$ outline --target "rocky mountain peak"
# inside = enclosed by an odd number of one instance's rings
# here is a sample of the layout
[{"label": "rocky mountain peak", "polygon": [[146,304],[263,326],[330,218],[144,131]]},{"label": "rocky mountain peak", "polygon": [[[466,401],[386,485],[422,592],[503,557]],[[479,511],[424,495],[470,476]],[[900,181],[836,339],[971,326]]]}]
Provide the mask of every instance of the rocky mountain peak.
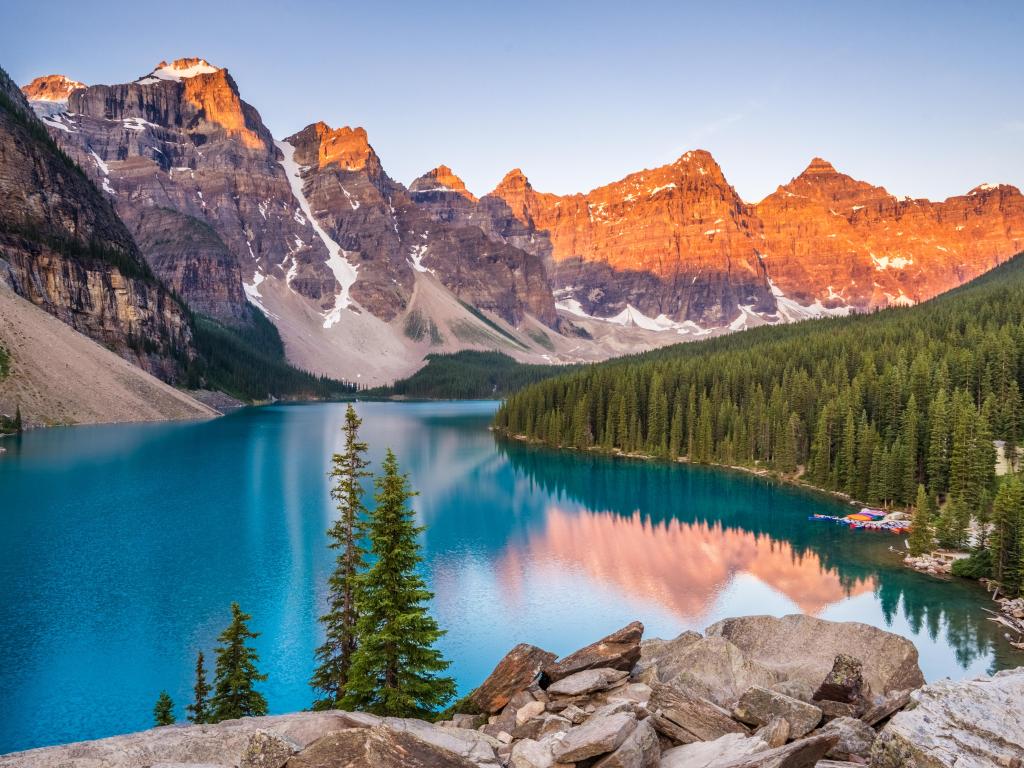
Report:
[{"label": "rocky mountain peak", "polygon": [[836,174],[837,172],[834,166],[829,162],[819,157],[814,157],[800,176],[811,176],[825,174]]},{"label": "rocky mountain peak", "polygon": [[[370,166],[379,167],[379,160],[369,143],[366,130],[360,127],[345,126],[335,129],[322,121],[318,121],[297,134],[296,137],[302,144],[313,138],[318,146],[317,165],[320,169],[334,164],[346,171],[360,171]],[[296,142],[289,139],[289,143],[299,146]]]},{"label": "rocky mountain peak", "polygon": [[505,197],[505,193],[516,192],[521,192],[527,190],[532,190],[532,186],[523,171],[517,167],[507,172],[491,194],[501,197]]},{"label": "rocky mountain peak", "polygon": [[468,200],[476,202],[477,198],[469,192],[461,178],[454,174],[451,168],[445,165],[440,165],[416,179],[410,186],[409,190],[413,193],[444,192],[453,192],[460,195]]},{"label": "rocky mountain peak", "polygon": [[22,88],[23,93],[30,101],[66,102],[70,93],[75,90],[86,88],[85,84],[61,74],[53,74],[36,78]]},{"label": "rocky mountain peak", "polygon": [[193,57],[175,59],[172,63],[161,61],[149,74],[138,80],[141,84],[146,84],[161,80],[180,81],[201,75],[212,74],[223,70],[212,65],[204,59]]}]

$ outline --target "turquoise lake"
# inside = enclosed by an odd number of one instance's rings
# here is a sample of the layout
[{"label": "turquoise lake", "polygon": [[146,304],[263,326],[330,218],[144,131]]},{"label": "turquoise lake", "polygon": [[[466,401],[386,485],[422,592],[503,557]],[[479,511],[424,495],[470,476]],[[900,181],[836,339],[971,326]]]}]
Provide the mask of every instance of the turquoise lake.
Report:
[{"label": "turquoise lake", "polygon": [[[209,661],[234,599],[252,616],[272,713],[306,708],[325,581],[333,561],[324,536],[333,514],[326,475],[330,454],[341,446],[342,403],[256,407],[208,422],[59,428],[3,440],[0,474],[0,753],[148,728],[158,692],[170,691],[180,720],[190,696],[195,651],[205,650]],[[811,513],[847,513],[850,507],[830,498],[738,472],[565,454],[495,439],[487,428],[496,403],[359,403],[375,465],[390,445],[420,494],[413,503],[425,531],[423,569],[436,596],[431,609],[448,633],[441,642],[462,693],[474,687],[510,647],[524,640],[563,654],[637,618],[646,623],[646,635],[668,637],[737,614],[806,612],[830,619],[863,621],[906,635],[917,644],[926,678],[963,677],[1024,663],[984,617],[984,592],[970,582],[943,582],[905,570],[891,548],[903,539],[888,534],[859,532],[807,519]]]}]

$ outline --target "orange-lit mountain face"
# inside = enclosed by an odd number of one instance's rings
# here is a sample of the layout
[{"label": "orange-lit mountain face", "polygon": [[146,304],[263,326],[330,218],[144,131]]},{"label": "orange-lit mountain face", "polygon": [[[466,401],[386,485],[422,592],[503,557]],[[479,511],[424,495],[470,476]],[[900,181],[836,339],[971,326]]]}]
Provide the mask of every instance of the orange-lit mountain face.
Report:
[{"label": "orange-lit mountain face", "polygon": [[650,319],[664,314],[663,323],[691,321],[704,328],[735,322],[737,327],[854,309],[862,310],[921,301],[975,277],[1024,248],[1024,196],[1011,185],[982,185],[963,196],[936,203],[925,200],[899,200],[885,190],[837,172],[829,163],[816,157],[804,172],[755,206],[741,200],[709,153],[693,150],[672,164],[634,174],[585,194],[561,196],[536,192],[518,168],[507,175],[491,195],[503,199],[518,219],[550,235],[552,267],[561,307],[607,318],[636,308]]}]

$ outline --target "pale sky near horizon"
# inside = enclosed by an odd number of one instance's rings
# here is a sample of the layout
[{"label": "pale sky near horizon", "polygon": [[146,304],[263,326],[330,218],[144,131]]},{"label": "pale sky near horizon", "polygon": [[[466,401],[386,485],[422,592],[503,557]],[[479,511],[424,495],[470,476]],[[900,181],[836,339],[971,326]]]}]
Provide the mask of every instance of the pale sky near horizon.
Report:
[{"label": "pale sky near horizon", "polygon": [[845,173],[884,186],[893,194],[942,199],[986,182],[1024,186],[1024,2],[983,1],[816,3],[508,2],[226,2],[183,0],[158,5],[118,0],[85,3],[72,0],[0,0],[0,63],[20,85],[42,74],[61,73],[90,84],[130,81],[150,71],[159,60],[198,55],[231,71],[245,100],[256,107],[277,139],[315,122],[364,126],[389,175],[405,183],[438,164],[448,164],[478,196],[492,189],[510,168],[521,167],[537,190],[564,193],[585,191],[638,170],[670,162],[688,149],[709,149],[744,200],[757,201],[800,172],[814,155],[824,157]]}]

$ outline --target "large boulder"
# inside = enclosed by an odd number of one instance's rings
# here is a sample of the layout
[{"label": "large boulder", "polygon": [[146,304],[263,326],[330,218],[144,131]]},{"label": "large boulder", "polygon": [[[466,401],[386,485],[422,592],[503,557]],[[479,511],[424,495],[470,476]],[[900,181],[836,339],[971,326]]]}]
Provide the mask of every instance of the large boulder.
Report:
[{"label": "large boulder", "polygon": [[639,622],[632,623],[604,638],[544,667],[543,673],[549,684],[581,671],[600,668],[608,668],[630,672],[640,657],[640,645],[643,633],[643,624]]},{"label": "large boulder", "polygon": [[770,749],[770,745],[758,737],[750,737],[743,734],[731,733],[710,741],[700,741],[669,749],[662,753],[661,768],[712,768],[729,759],[766,752]]},{"label": "large boulder", "polygon": [[822,720],[822,710],[815,706],[762,687],[754,686],[743,694],[733,711],[734,717],[741,722],[754,726],[766,725],[778,716],[789,723],[789,737],[795,739],[799,738],[811,732]]},{"label": "large boulder", "polygon": [[747,729],[733,720],[725,710],[704,699],[672,686],[656,684],[647,707],[653,714],[654,725],[662,734],[675,741],[685,743],[714,740],[726,734],[732,733],[747,734]]},{"label": "large boulder", "polygon": [[362,725],[362,717],[340,712],[311,712],[286,715],[233,720],[211,725],[176,725],[86,742],[37,749],[0,756],[0,768],[62,768],[71,765],[93,768],[147,768],[155,764],[213,765],[267,767],[268,761],[299,752],[312,743],[333,732]]},{"label": "large boulder", "polygon": [[721,637],[736,645],[745,655],[778,674],[784,679],[801,679],[817,688],[830,672],[838,655],[853,651],[863,662],[863,677],[867,695],[877,696],[896,691],[918,688],[925,682],[918,663],[918,653],[912,642],[898,635],[858,622],[833,622],[806,615],[790,615],[780,618],[765,616],[750,616],[723,620],[706,629],[707,637]]},{"label": "large boulder", "polygon": [[721,706],[730,707],[743,692],[754,685],[769,687],[779,680],[778,674],[747,655],[730,641],[720,637],[703,638],[695,633],[687,632],[673,640],[654,643],[644,642],[638,676],[649,683],[657,681],[688,690]]},{"label": "large boulder", "polygon": [[624,742],[637,726],[636,717],[629,713],[618,713],[607,717],[592,717],[583,724],[574,728],[562,735],[560,741],[553,747],[553,755],[557,762],[573,763],[613,752]]},{"label": "large boulder", "polygon": [[714,764],[708,768],[814,768],[830,749],[836,744],[837,736],[830,734],[822,734],[795,741],[780,747],[753,755],[737,757]]},{"label": "large boulder", "polygon": [[990,766],[1024,766],[1024,666],[977,679],[954,682],[947,679],[930,684],[911,694],[913,706],[894,715],[879,734],[871,753],[872,768],[986,768]]},{"label": "large boulder", "polygon": [[834,759],[867,758],[876,739],[877,735],[875,730],[859,719],[847,717],[840,717],[830,721],[819,730],[821,734],[834,734],[838,736],[838,742],[829,752],[827,756]]},{"label": "large boulder", "polygon": [[593,768],[655,768],[659,765],[661,754],[661,749],[658,735],[649,719],[640,722],[632,732],[614,752],[600,759]]},{"label": "large boulder", "polygon": [[579,696],[594,692],[603,691],[623,681],[627,676],[629,672],[607,668],[599,668],[581,671],[563,678],[551,684],[547,689],[548,694],[554,696]]},{"label": "large boulder", "polygon": [[525,689],[538,677],[542,669],[556,659],[556,655],[535,646],[523,643],[516,646],[503,658],[483,683],[472,692],[468,698],[470,703],[481,712],[492,714],[501,711],[516,693]]},{"label": "large boulder", "polygon": [[288,760],[286,768],[378,768],[477,768],[477,763],[423,741],[406,731],[396,731],[382,725],[367,729],[361,728],[343,730],[332,733],[319,740],[299,754]]}]

